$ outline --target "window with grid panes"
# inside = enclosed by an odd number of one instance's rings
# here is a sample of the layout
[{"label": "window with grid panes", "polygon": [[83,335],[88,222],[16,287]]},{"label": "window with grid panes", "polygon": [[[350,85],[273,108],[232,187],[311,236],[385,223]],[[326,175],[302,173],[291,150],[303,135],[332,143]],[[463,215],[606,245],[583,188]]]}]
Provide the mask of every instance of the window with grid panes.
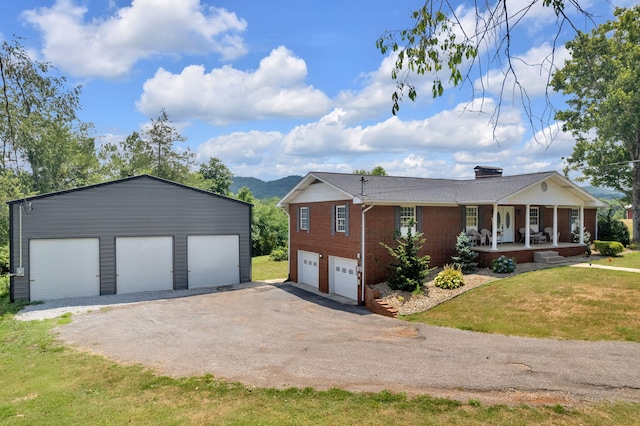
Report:
[{"label": "window with grid panes", "polygon": [[465,225],[467,230],[473,229],[478,230],[478,207],[476,206],[467,206],[466,209],[466,225]]},{"label": "window with grid panes", "polygon": [[537,207],[530,207],[530,220],[529,224],[531,229],[535,232],[539,232],[540,231],[539,226],[539,208]]},{"label": "window with grid panes", "polygon": [[308,230],[308,207],[301,207],[300,210],[300,230]]},{"label": "window with grid panes", "polygon": [[[407,236],[409,230],[410,228],[413,236],[416,232],[415,222],[416,224],[415,207],[413,206],[400,206],[400,228],[401,236]],[[413,226],[408,226],[413,222]]]},{"label": "window with grid panes", "polygon": [[335,216],[336,222],[336,232],[346,232],[346,207],[347,206],[344,205],[340,206],[336,206],[336,212]]}]

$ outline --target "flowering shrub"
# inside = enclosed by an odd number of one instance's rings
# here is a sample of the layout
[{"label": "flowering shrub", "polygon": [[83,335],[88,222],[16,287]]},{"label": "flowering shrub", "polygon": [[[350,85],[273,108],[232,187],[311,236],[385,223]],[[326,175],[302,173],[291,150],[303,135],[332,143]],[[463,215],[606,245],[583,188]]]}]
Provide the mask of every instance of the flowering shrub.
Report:
[{"label": "flowering shrub", "polygon": [[444,289],[455,289],[460,287],[464,285],[464,280],[462,270],[458,267],[449,265],[445,265],[443,270],[437,274],[434,280],[435,286]]},{"label": "flowering shrub", "polygon": [[498,258],[492,261],[492,270],[497,273],[510,273],[515,271],[516,266],[516,262],[515,258],[510,258],[503,255]]}]

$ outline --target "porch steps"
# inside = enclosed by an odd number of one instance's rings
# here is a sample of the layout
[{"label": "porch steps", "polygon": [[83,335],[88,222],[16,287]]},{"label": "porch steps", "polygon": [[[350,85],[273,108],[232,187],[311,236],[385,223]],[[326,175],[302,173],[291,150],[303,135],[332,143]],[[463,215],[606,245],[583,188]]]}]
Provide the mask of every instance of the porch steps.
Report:
[{"label": "porch steps", "polygon": [[550,251],[544,251],[534,252],[534,263],[541,263],[554,264],[566,262],[564,256],[559,255],[557,251],[553,251],[549,250]]}]

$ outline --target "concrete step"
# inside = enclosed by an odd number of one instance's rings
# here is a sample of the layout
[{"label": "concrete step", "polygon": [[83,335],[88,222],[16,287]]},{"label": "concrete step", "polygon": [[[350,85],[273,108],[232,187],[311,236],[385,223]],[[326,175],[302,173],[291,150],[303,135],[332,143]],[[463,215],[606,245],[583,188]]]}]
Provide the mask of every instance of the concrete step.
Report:
[{"label": "concrete step", "polygon": [[555,256],[553,257],[549,257],[545,258],[545,263],[554,264],[558,263],[562,263],[566,262],[566,258],[565,260],[564,256]]},{"label": "concrete step", "polygon": [[547,251],[534,252],[534,262],[539,263],[561,263],[565,261],[564,257],[559,255],[558,251],[549,250]]}]

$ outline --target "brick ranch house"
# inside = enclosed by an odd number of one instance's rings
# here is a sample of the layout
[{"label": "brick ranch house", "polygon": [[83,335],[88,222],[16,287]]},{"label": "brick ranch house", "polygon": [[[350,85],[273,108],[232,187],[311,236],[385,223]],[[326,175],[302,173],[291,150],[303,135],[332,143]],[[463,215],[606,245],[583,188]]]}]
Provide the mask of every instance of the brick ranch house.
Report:
[{"label": "brick ranch house", "polygon": [[[381,242],[394,247],[396,232],[406,233],[411,219],[415,222],[415,231],[422,232],[426,240],[421,253],[431,255],[431,267],[451,263],[451,256],[455,254],[456,237],[463,230],[485,231],[485,235],[475,248],[479,253],[478,259],[481,267],[489,266],[492,260],[503,254],[516,258],[518,263],[532,262],[536,251],[552,249],[565,257],[584,253],[585,245],[581,235],[579,242],[573,242],[571,232],[576,226],[585,227],[594,237],[596,228],[596,209],[603,205],[600,201],[555,171],[508,176],[503,176],[500,168],[477,166],[475,179],[463,180],[378,176],[316,172],[309,172],[278,204],[289,215],[289,280],[312,286],[325,293],[335,293],[363,303],[365,287],[388,279],[387,265],[393,260]],[[532,237],[550,227],[544,239]]]}]

